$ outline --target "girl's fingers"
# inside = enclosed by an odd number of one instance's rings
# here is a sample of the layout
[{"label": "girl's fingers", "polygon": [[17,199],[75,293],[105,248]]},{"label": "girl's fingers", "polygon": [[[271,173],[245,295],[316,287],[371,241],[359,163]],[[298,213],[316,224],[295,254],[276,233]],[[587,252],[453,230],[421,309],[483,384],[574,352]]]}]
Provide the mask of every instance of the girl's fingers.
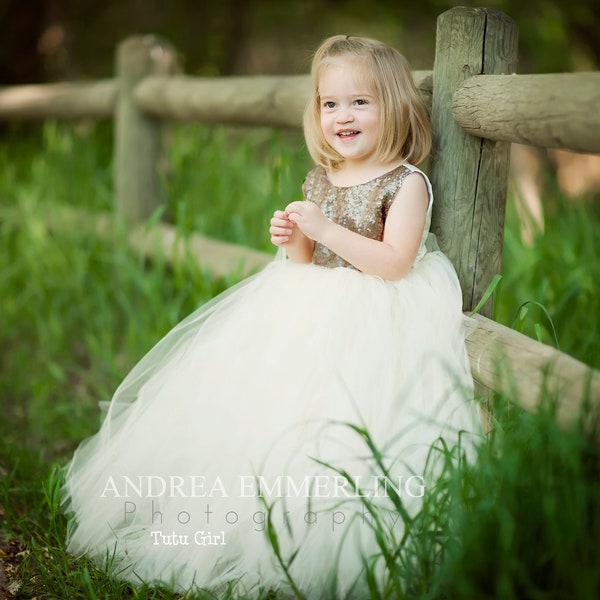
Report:
[{"label": "girl's fingers", "polygon": [[286,219],[280,219],[272,218],[270,224],[271,222],[271,226],[276,227],[292,227],[292,222]]},{"label": "girl's fingers", "polygon": [[289,236],[272,236],[271,238],[271,242],[275,245],[279,246],[283,245],[289,241]]},{"label": "girl's fingers", "polygon": [[279,210],[274,212],[273,217],[271,218],[269,231],[271,235],[271,243],[278,246],[284,245],[289,241],[293,231],[293,224],[288,217],[288,213],[284,211]]},{"label": "girl's fingers", "polygon": [[292,234],[292,228],[290,227],[286,227],[272,226],[269,231],[270,231],[271,235],[286,235],[288,236]]}]

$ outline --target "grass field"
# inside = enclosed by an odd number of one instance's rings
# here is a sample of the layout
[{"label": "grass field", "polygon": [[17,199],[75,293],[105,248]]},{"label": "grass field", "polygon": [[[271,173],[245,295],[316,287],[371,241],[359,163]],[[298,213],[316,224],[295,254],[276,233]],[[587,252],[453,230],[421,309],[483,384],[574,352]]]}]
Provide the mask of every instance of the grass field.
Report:
[{"label": "grass field", "polygon": [[[113,581],[87,561],[70,557],[64,550],[66,523],[58,508],[61,471],[78,443],[98,428],[98,401],[109,399],[119,382],[145,351],[192,309],[236,281],[213,278],[188,257],[171,267],[159,258],[151,262],[130,250],[122,234],[100,239],[79,228],[58,234],[46,227],[45,216],[60,206],[76,206],[95,212],[111,211],[111,132],[108,125],[62,126],[49,123],[42,130],[16,129],[0,140],[0,474],[0,555],[7,575],[0,582],[19,598],[179,598],[165,589],[135,588]],[[414,560],[396,560],[385,588],[373,591],[373,597],[448,598],[597,598],[600,592],[600,446],[597,431],[579,427],[564,432],[553,425],[551,403],[537,414],[522,413],[511,398],[496,397],[496,429],[474,465],[448,465],[437,489],[430,492],[405,549]],[[170,142],[170,167],[164,178],[169,200],[163,215],[185,232],[195,231],[269,251],[268,220],[273,210],[301,197],[300,186],[309,163],[299,135],[265,130],[232,130],[215,127],[174,127]],[[496,319],[553,345],[600,369],[600,204],[592,198],[568,202],[549,179],[544,185],[545,233],[528,246],[521,241],[517,214],[509,198],[502,279],[495,306]]]}]

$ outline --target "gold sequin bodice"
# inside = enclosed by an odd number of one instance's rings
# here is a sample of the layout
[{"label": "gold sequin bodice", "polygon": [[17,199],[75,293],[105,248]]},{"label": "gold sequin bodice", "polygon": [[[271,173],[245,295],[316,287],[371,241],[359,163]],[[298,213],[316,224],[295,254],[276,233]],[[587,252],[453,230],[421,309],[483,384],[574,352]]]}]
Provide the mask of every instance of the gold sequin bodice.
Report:
[{"label": "gold sequin bodice", "polygon": [[[412,172],[408,166],[402,165],[391,171],[365,183],[347,187],[341,187],[331,184],[323,167],[317,167],[309,172],[303,184],[303,190],[305,199],[316,203],[330,220],[350,230],[375,240],[382,240],[387,213],[406,176]],[[314,264],[331,268],[338,267],[354,267],[320,243],[316,243],[312,259]]]}]

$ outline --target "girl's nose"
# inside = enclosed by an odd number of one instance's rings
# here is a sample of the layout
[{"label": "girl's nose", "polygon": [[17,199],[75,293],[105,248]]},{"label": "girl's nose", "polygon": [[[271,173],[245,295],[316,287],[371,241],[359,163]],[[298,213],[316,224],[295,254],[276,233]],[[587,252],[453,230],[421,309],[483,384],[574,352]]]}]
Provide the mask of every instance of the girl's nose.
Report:
[{"label": "girl's nose", "polygon": [[337,118],[338,122],[342,123],[346,123],[351,122],[354,120],[354,116],[351,110],[349,109],[345,109],[347,110],[342,110],[338,113]]}]

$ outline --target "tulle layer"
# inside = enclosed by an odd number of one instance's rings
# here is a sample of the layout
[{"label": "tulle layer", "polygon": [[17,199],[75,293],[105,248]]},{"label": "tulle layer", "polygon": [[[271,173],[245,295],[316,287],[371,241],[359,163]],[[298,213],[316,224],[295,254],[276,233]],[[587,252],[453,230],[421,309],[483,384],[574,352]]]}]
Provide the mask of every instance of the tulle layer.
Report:
[{"label": "tulle layer", "polygon": [[[378,553],[369,514],[359,496],[370,497],[401,532],[402,520],[394,509],[364,432],[375,442],[392,477],[387,483],[400,494],[408,512],[417,510],[427,478],[423,478],[429,447],[442,434],[450,446],[457,442],[461,431],[476,433],[481,429],[464,343],[464,318],[461,311],[461,294],[452,265],[440,252],[430,252],[402,281],[390,282],[346,268],[331,269],[279,260],[200,308],[177,326],[135,367],[116,392],[100,431],[80,446],[67,470],[65,508],[73,517],[68,549],[110,564],[116,575],[130,580],[167,583],[180,590],[238,581],[243,590],[284,586],[286,578],[274,550],[274,543],[284,559],[296,553],[289,570],[296,583],[308,593],[333,585],[341,594],[360,573],[365,557]],[[267,514],[278,539],[267,536]]]}]

